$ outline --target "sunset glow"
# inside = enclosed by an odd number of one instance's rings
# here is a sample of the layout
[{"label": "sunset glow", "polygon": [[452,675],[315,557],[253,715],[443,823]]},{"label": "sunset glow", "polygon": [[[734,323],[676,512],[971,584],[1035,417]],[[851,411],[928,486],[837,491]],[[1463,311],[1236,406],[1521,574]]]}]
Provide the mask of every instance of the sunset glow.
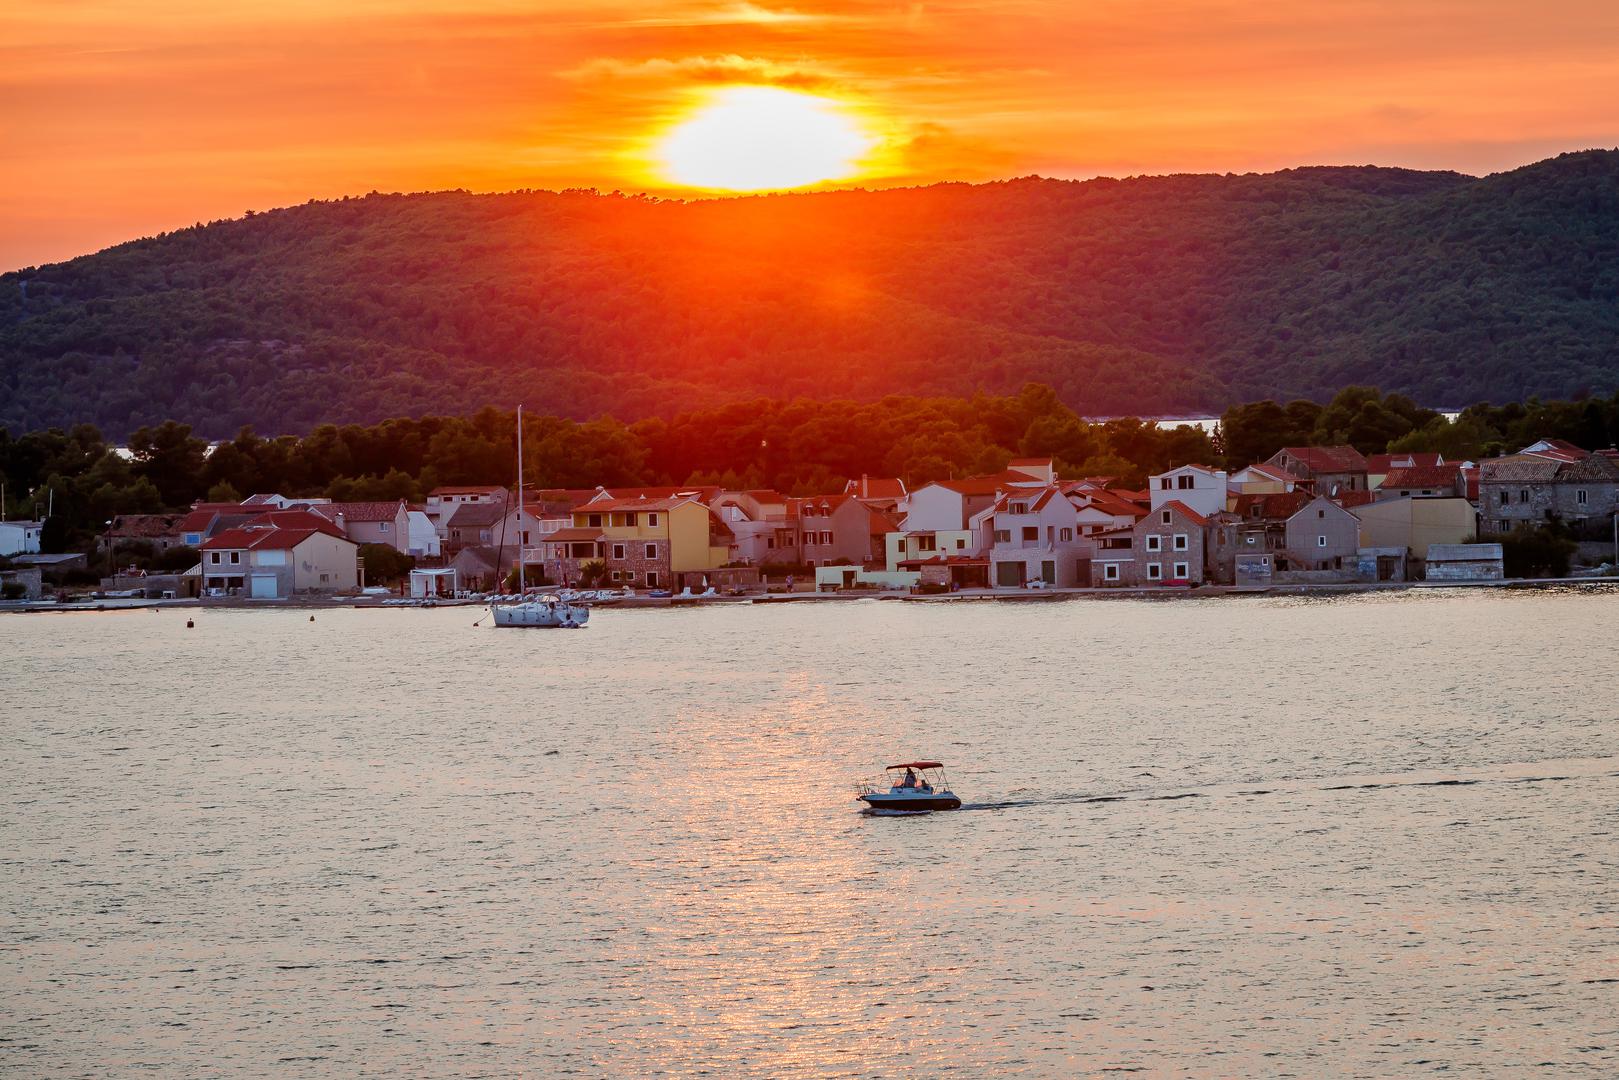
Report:
[{"label": "sunset glow", "polygon": [[750,191],[793,188],[848,177],[857,171],[859,159],[872,148],[872,139],[865,135],[835,101],[774,87],[738,86],[719,90],[689,119],[676,126],[659,144],[658,151],[665,176],[672,182],[696,188],[727,191]]},{"label": "sunset glow", "polygon": [[[153,232],[305,201],[384,191],[590,187],[682,196],[816,183],[876,187],[1015,177],[1266,171],[1310,164],[1376,164],[1482,173],[1513,168],[1565,150],[1619,144],[1619,5],[1603,0],[1527,6],[1516,0],[1369,0],[1346,7],[1281,0],[1145,0],[1141,3],[893,4],[864,0],[464,0],[180,2],[155,6],[84,0],[70,4],[12,5],[0,51],[0,84],[11,107],[0,111],[0,269],[61,259]],[[806,147],[768,121],[770,171],[737,140],[750,124],[720,106],[742,92],[803,107],[790,113],[817,135]]]}]

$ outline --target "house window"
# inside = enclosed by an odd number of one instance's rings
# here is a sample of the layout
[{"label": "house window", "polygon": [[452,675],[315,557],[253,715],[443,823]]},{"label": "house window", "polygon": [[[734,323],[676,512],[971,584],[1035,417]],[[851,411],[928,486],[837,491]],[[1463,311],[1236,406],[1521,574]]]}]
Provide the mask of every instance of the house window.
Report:
[{"label": "house window", "polygon": [[1020,515],[1028,513],[1027,505],[1024,503],[1012,503],[1009,507],[1009,512],[1016,515]]},{"label": "house window", "polygon": [[1256,543],[1256,537],[1252,535],[1248,535],[1245,539],[1245,543],[1251,546]]},{"label": "house window", "polygon": [[1161,514],[1161,522],[1164,524],[1171,524],[1172,520],[1172,516],[1171,511],[1165,510]]},{"label": "house window", "polygon": [[1030,542],[1038,541],[1038,527],[1026,526],[1022,528],[1022,539],[1025,543]]},{"label": "house window", "polygon": [[1172,490],[1172,478],[1167,476],[1160,478],[1160,490]]},{"label": "house window", "polygon": [[1175,579],[1180,580],[1189,580],[1189,564],[1184,562],[1178,562],[1174,564],[1173,571]]},{"label": "house window", "polygon": [[1173,538],[1173,549],[1179,551],[1184,551],[1189,549],[1188,537],[1187,534],[1175,534]]},{"label": "house window", "polygon": [[1072,529],[1065,527],[1060,530],[1059,536],[1061,541],[1067,542],[1072,540]]},{"label": "house window", "polygon": [[659,515],[656,513],[649,512],[647,516],[647,523],[648,527],[657,527],[659,523]]},{"label": "house window", "polygon": [[1109,581],[1115,581],[1119,579],[1119,568],[1118,564],[1112,563],[1104,564],[1103,571],[1103,579]]},{"label": "house window", "polygon": [[1190,475],[1183,475],[1177,478],[1177,485],[1179,489],[1186,490],[1194,488],[1194,478]]},{"label": "house window", "polygon": [[612,544],[612,558],[616,560],[622,560],[625,558],[626,546],[621,543]]},{"label": "house window", "polygon": [[390,523],[386,522],[378,522],[378,529],[379,533],[387,534],[390,530]]},{"label": "house window", "polygon": [[229,562],[233,564],[237,564],[241,562],[241,553],[237,551],[231,551],[229,557]]},{"label": "house window", "polygon": [[1161,580],[1162,576],[1161,568],[1161,564],[1157,563],[1147,563],[1147,580]]},{"label": "house window", "polygon": [[187,546],[198,546],[201,542],[201,535],[197,533],[186,533],[183,537],[183,543]]},{"label": "house window", "polygon": [[1148,534],[1145,539],[1145,549],[1149,552],[1157,552],[1161,550],[1161,546],[1162,536],[1155,534]]},{"label": "house window", "polygon": [[221,562],[221,557],[219,552],[215,551],[210,553],[210,560],[212,564],[217,565]]},{"label": "house window", "polygon": [[638,514],[633,512],[624,514],[626,526],[633,527],[637,526],[638,522]]},{"label": "house window", "polygon": [[1498,501],[1500,505],[1507,505],[1509,502],[1509,493],[1504,489],[1499,492]]},{"label": "house window", "polygon": [[596,528],[602,527],[603,519],[603,515],[596,513],[587,515],[587,522],[589,527]]},{"label": "house window", "polygon": [[833,542],[832,531],[824,531],[820,533],[820,543],[824,545],[829,545]]},{"label": "house window", "polygon": [[644,549],[644,558],[652,560],[657,558],[657,545],[653,543],[647,543]]},{"label": "house window", "polygon": [[1576,491],[1576,500],[1579,505],[1585,505],[1587,502],[1587,494],[1586,490],[1581,489]]},{"label": "house window", "polygon": [[1528,489],[1520,489],[1518,501],[1522,504],[1529,502],[1529,493]]},{"label": "house window", "polygon": [[657,588],[659,584],[659,575],[654,571],[648,571],[646,574],[646,585],[650,588]]},{"label": "house window", "polygon": [[1324,519],[1325,514],[1323,509],[1318,509],[1318,519]]},{"label": "house window", "polygon": [[936,550],[936,539],[934,535],[930,534],[917,536],[917,549],[920,551],[932,551]]},{"label": "house window", "polygon": [[612,570],[610,573],[610,579],[614,581],[622,581],[620,570]]},{"label": "house window", "polygon": [[1317,542],[1317,546],[1324,549],[1327,545],[1327,537],[1324,535],[1318,535]]},{"label": "house window", "polygon": [[957,538],[955,542],[955,547],[958,549],[963,549],[966,545],[965,539],[961,538]]},{"label": "house window", "polygon": [[997,543],[1010,543],[1010,530],[1004,529],[994,530],[994,541]]},{"label": "house window", "polygon": [[530,531],[525,529],[521,533],[521,542],[524,546],[530,544]]}]

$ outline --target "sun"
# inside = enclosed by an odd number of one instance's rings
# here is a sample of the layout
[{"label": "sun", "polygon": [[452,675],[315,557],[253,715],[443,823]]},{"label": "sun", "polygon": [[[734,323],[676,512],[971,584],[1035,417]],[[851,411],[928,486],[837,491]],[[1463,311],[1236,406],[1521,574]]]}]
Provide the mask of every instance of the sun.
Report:
[{"label": "sun", "polygon": [[849,177],[860,171],[860,160],[874,148],[875,140],[865,133],[839,102],[824,97],[767,86],[733,86],[713,91],[696,113],[669,131],[655,148],[666,179],[685,186],[724,191],[754,191],[795,188]]}]

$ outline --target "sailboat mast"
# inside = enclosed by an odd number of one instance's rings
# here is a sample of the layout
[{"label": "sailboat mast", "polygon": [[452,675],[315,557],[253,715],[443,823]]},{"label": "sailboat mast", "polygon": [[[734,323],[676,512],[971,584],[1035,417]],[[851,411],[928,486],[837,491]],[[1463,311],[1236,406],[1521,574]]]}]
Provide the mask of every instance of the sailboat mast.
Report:
[{"label": "sailboat mast", "polygon": [[519,557],[518,561],[519,571],[518,594],[522,595],[526,590],[526,550],[524,546],[522,525],[524,509],[523,433],[522,407],[520,403],[517,409],[517,468],[518,480],[517,503],[517,529],[519,545]]}]

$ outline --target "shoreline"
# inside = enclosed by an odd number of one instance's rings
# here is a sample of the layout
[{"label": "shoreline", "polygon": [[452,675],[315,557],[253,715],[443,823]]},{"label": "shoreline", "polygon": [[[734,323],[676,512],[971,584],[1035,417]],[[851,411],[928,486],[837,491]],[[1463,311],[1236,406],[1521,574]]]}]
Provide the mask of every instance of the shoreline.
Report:
[{"label": "shoreline", "polygon": [[[1291,596],[1334,596],[1405,591],[1505,589],[1541,591],[1566,587],[1587,591],[1619,590],[1619,576],[1583,578],[1543,578],[1478,581],[1441,581],[1241,586],[1069,588],[1018,591],[981,589],[935,594],[912,594],[896,591],[771,594],[738,597],[684,598],[639,597],[593,604],[593,608],[636,610],[683,609],[696,607],[846,602],[872,600],[938,604],[992,602],[1045,603],[1100,599],[1148,599],[1159,600]],[[337,598],[324,596],[273,600],[231,599],[104,599],[63,604],[37,601],[0,601],[0,614],[28,614],[177,609],[189,611],[241,610],[393,610],[408,611],[458,607],[487,609],[487,602],[448,598],[430,603],[384,603],[408,598]]]}]

